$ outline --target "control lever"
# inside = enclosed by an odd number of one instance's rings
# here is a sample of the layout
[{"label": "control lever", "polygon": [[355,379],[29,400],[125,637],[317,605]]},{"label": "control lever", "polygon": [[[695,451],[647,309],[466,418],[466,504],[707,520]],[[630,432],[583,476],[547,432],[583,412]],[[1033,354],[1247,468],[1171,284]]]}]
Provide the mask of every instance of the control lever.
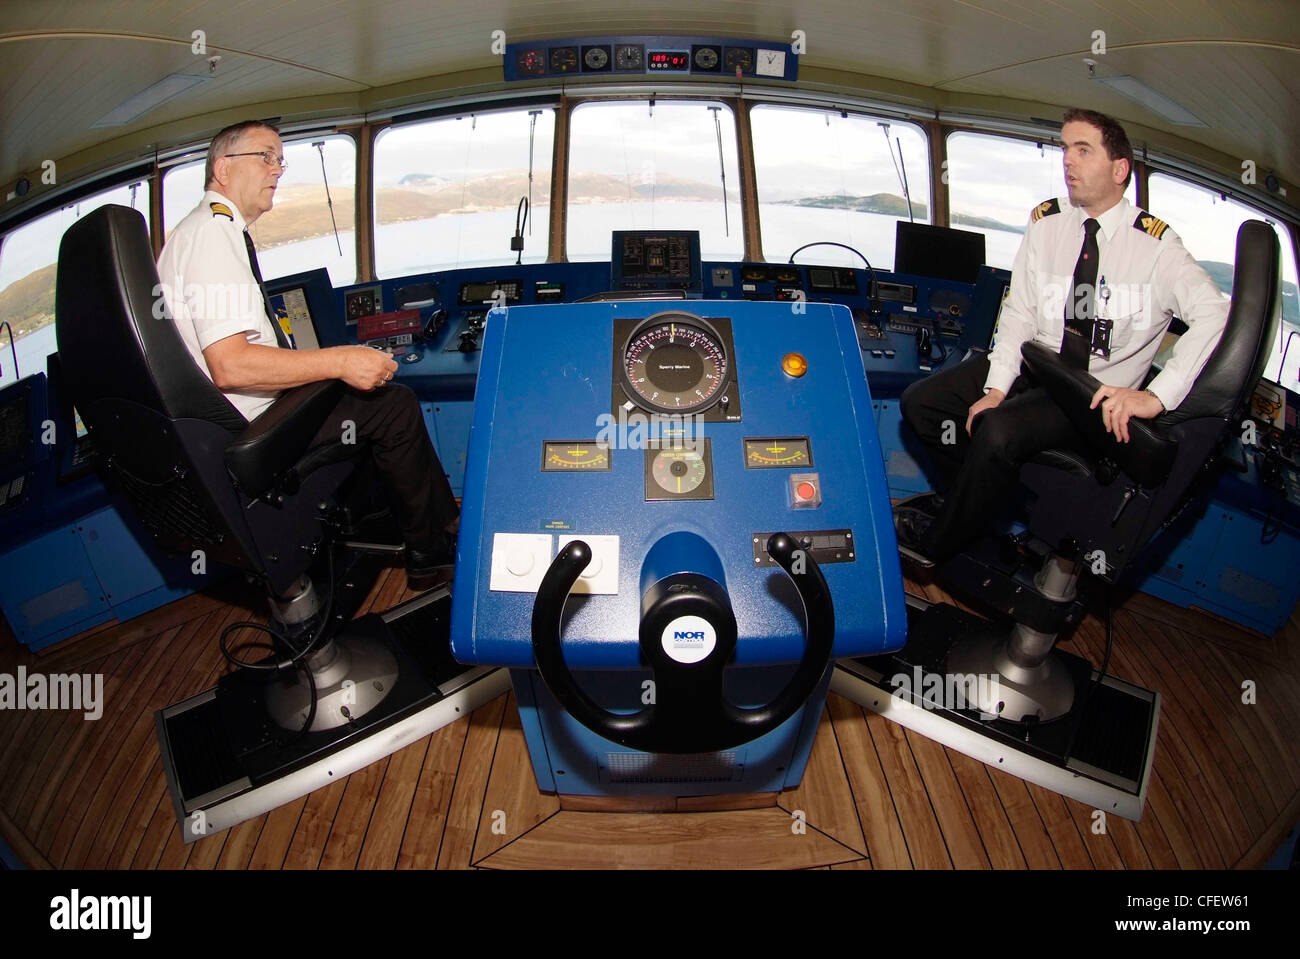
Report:
[{"label": "control lever", "polygon": [[933,339],[931,330],[923,326],[919,326],[916,331],[918,364],[921,369],[930,369]]}]

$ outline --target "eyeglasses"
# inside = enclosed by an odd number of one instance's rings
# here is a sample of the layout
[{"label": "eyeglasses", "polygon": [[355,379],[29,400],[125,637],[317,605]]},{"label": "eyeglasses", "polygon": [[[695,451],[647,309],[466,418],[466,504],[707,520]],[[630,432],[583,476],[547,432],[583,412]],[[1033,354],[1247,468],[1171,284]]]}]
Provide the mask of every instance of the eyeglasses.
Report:
[{"label": "eyeglasses", "polygon": [[229,154],[223,155],[223,157],[232,157],[255,156],[260,157],[265,164],[272,167],[278,166],[281,171],[287,170],[287,163],[282,156],[278,157],[274,156],[270,151],[260,151],[256,152],[249,152]]}]

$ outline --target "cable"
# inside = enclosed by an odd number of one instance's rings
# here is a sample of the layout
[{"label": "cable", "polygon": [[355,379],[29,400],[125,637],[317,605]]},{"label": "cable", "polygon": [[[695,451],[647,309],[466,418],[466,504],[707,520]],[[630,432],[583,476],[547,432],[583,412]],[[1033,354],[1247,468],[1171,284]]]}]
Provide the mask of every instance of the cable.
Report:
[{"label": "cable", "polygon": [[[523,229],[528,223],[530,208],[530,203],[527,196],[522,196],[517,206],[516,217],[515,234],[511,242],[511,248],[517,251],[516,265],[521,264],[522,253],[524,246]],[[520,217],[522,211],[522,223]]]},{"label": "cable", "polygon": [[[224,659],[236,666],[246,670],[277,672],[293,667],[303,669],[306,673],[310,696],[308,716],[304,725],[286,745],[293,745],[302,739],[310,730],[316,715],[317,689],[310,665],[302,661],[313,652],[325,633],[331,620],[334,592],[333,545],[326,545],[327,579],[328,586],[324,608],[311,640],[302,649],[296,649],[290,639],[281,631],[265,624],[246,621],[232,623],[224,629],[219,639],[219,647]],[[247,662],[234,656],[227,646],[227,638],[234,630],[248,628],[267,633],[286,648],[290,655],[285,659],[273,664]],[[274,654],[278,651],[273,642],[270,646],[263,644],[249,644],[247,648],[269,649]]]},{"label": "cable", "polygon": [[20,378],[15,346],[14,345],[14,337],[11,325],[8,321],[0,322],[0,328],[8,330],[11,350],[14,366],[15,383]]}]

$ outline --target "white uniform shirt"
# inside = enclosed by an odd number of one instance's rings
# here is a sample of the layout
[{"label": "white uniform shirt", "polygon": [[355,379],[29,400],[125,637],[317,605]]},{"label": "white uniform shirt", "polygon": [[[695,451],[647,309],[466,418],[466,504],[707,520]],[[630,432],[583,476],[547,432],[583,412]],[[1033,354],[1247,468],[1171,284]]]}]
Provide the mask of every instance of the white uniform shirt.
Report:
[{"label": "white uniform shirt", "polygon": [[[1094,301],[1097,317],[1113,321],[1109,358],[1091,354],[1088,371],[1104,384],[1139,389],[1155,357],[1174,313],[1188,325],[1161,371],[1148,386],[1170,411],[1180,404],[1218,342],[1228,314],[1229,300],[1187,251],[1176,234],[1166,224],[1123,199],[1100,216],[1098,279]],[[1066,304],[1072,294],[1074,270],[1084,241],[1086,212],[1061,197],[1036,207],[1014,262],[1010,289],[1000,315],[985,388],[1008,392],[1021,368],[1021,345],[1030,339],[1059,352],[1064,334]]]},{"label": "white uniform shirt", "polygon": [[[212,378],[202,351],[213,343],[235,334],[244,333],[249,343],[278,348],[277,340],[266,311],[264,299],[251,269],[244,240],[245,221],[236,205],[219,193],[208,190],[200,202],[168,235],[157,265],[162,292],[181,337],[200,370]],[[279,391],[224,391],[228,399],[251,422],[279,395]]]}]

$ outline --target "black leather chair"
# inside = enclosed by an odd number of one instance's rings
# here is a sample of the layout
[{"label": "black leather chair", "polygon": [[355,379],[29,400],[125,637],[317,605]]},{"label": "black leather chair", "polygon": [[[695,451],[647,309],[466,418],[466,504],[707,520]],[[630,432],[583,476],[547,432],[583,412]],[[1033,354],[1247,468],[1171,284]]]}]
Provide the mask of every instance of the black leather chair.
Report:
[{"label": "black leather chair", "polygon": [[[250,424],[195,364],[177,332],[162,295],[144,219],[135,210],[110,204],[87,215],[65,233],[60,247],[56,294],[56,333],[59,351],[74,402],[94,439],[106,483],[124,493],[150,533],[167,552],[189,554],[201,549],[208,560],[236,566],[266,588],[277,633],[290,659],[302,658],[312,674],[283,694],[283,706],[270,711],[288,729],[300,724],[303,697],[316,692],[315,730],[348,721],[329,706],[345,678],[368,690],[370,676],[390,676],[397,662],[364,644],[343,650],[331,634],[341,617],[329,615],[335,582],[315,587],[308,571],[323,558],[353,525],[353,514],[371,508],[368,459],[363,445],[338,442],[307,448],[345,388],[341,381],[316,382],[288,390]],[[353,718],[379,703],[363,697],[349,706]],[[341,669],[340,657],[353,659],[352,670]]]},{"label": "black leather chair", "polygon": [[1054,648],[1059,636],[1084,614],[1075,586],[1084,571],[1109,584],[1117,583],[1146,544],[1171,523],[1194,497],[1199,479],[1213,479],[1227,433],[1238,426],[1247,401],[1261,375],[1280,319],[1280,249],[1274,229],[1260,221],[1247,221],[1238,232],[1232,301],[1225,331],[1183,403],[1152,421],[1129,420],[1130,443],[1120,443],[1104,429],[1099,412],[1088,407],[1100,382],[1087,373],[1066,367],[1058,353],[1031,342],[1022,347],[1024,368],[1048,391],[1088,440],[1088,452],[1048,450],[1022,469],[1020,482],[1028,494],[1026,533],[1013,551],[988,539],[938,567],[941,581],[1016,620],[1009,634],[962,639],[948,654],[948,674],[998,674],[1000,701],[979,703],[980,710],[1013,721],[1045,722],[1068,713],[1077,688]]}]

